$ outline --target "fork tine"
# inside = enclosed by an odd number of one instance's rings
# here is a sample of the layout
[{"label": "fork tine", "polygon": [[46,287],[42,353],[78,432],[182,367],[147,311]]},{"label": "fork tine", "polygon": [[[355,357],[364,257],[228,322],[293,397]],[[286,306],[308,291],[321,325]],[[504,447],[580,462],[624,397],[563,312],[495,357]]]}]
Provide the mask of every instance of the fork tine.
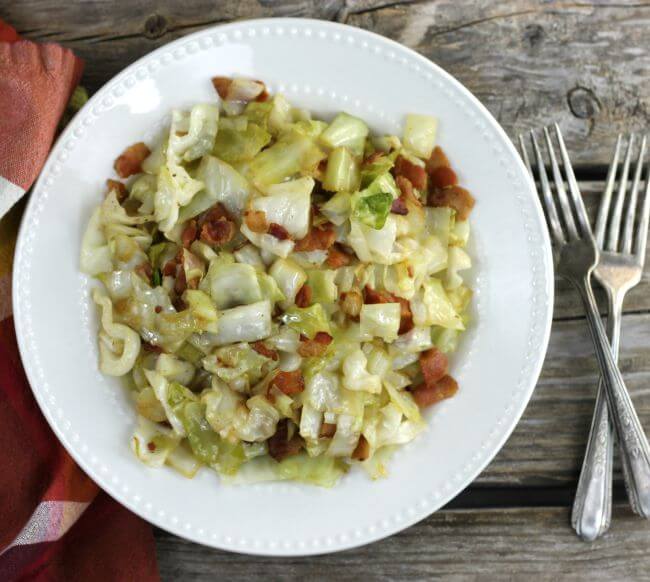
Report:
[{"label": "fork tine", "polygon": [[532,167],[529,159],[524,140],[523,135],[519,134],[518,139],[520,151],[522,158],[527,169],[530,175],[534,179],[534,175]]},{"label": "fork tine", "polygon": [[631,253],[632,242],[637,204],[638,192],[643,166],[646,148],[646,137],[644,136],[641,143],[639,154],[637,159],[634,177],[628,203],[623,233],[622,253]]},{"label": "fork tine", "polygon": [[533,130],[530,130],[530,137],[537,164],[539,174],[541,190],[541,199],[546,212],[547,220],[551,233],[557,244],[564,244],[566,241],[553,198],[550,186],[546,172],[542,155]]},{"label": "fork tine", "polygon": [[635,254],[640,261],[641,265],[644,264],[648,234],[648,230],[650,219],[650,163],[646,174],[646,180],[644,198],[640,221],[636,238],[635,250]]},{"label": "fork tine", "polygon": [[615,180],[619,160],[623,134],[619,134],[615,146],[614,155],[607,174],[605,190],[604,190],[599,208],[595,231],[595,236],[598,247],[603,249],[604,243],[604,239],[607,222]]},{"label": "fork tine", "polygon": [[620,231],[620,226],[624,201],[628,185],[628,178],[632,152],[634,144],[635,138],[634,134],[630,134],[630,136],[626,152],[615,203],[610,221],[606,249],[614,252],[618,250],[618,246]]},{"label": "fork tine", "polygon": [[564,185],[564,181],[559,168],[548,129],[544,126],[543,130],[551,164],[556,190],[565,224],[568,230],[569,238],[578,239],[579,237],[571,208]]},{"label": "fork tine", "polygon": [[584,204],[572,167],[559,125],[555,122],[553,126],[560,151],[562,162],[570,193],[576,212],[577,219],[582,231],[583,236],[591,236],[592,231]]}]

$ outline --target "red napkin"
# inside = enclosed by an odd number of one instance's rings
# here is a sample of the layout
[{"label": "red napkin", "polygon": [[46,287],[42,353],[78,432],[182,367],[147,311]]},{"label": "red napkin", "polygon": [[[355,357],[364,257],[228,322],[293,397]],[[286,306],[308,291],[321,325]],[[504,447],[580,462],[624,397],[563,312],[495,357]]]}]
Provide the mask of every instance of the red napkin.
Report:
[{"label": "red napkin", "polygon": [[40,45],[20,39],[15,30],[0,20],[0,369],[0,481],[0,580],[121,580],[158,580],[154,541],[149,525],[114,501],[86,476],[57,441],[35,402],[20,362],[11,314],[10,295],[10,255],[18,212],[17,208],[2,220],[3,215],[32,184],[44,163],[61,116],[80,77],[83,64],[72,52],[54,44]]}]

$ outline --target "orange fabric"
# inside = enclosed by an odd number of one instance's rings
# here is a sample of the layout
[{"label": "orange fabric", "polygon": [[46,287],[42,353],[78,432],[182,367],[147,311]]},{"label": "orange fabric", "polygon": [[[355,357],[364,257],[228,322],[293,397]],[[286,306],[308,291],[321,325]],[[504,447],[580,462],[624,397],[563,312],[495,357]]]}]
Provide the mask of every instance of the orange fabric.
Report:
[{"label": "orange fabric", "polygon": [[[0,580],[99,581],[137,580],[143,582],[158,580],[154,542],[150,526],[106,495],[80,469],[59,443],[42,415],[30,389],[20,361],[11,314],[10,284],[14,244],[23,204],[19,202],[0,222],[0,451]],[[0,19],[0,176],[27,190],[33,183],[45,160],[62,113],[81,75],[82,62],[70,51],[54,44],[40,45],[19,39],[15,31]]]}]

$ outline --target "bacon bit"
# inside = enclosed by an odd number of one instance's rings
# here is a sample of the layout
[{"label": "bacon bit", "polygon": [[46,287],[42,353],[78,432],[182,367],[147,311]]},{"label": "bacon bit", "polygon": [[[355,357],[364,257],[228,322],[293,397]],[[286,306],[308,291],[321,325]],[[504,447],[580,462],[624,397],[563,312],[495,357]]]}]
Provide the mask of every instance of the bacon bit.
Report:
[{"label": "bacon bit", "polygon": [[340,300],[340,305],[343,312],[349,317],[354,320],[358,319],[363,303],[363,298],[361,292],[357,289],[352,289],[348,292],[341,293]]},{"label": "bacon bit", "polygon": [[320,432],[319,433],[319,437],[324,438],[332,438],[336,431],[337,425],[333,423],[327,423],[323,422],[321,426]]},{"label": "bacon bit", "polygon": [[183,268],[177,270],[176,278],[174,286],[174,290],[177,295],[182,295],[188,286],[185,272]]},{"label": "bacon bit", "polygon": [[363,160],[362,164],[363,166],[367,166],[372,164],[382,157],[384,156],[383,152],[377,151],[370,154]]},{"label": "bacon bit", "polygon": [[111,179],[107,179],[106,182],[108,193],[115,191],[118,202],[122,203],[128,196],[128,192],[125,184],[119,181]]},{"label": "bacon bit", "polygon": [[328,256],[326,260],[326,263],[330,268],[335,269],[350,264],[352,259],[349,255],[341,250],[341,247],[337,242],[328,249]]},{"label": "bacon bit", "polygon": [[152,344],[143,341],[142,344],[143,349],[148,352],[159,354],[163,352],[163,349],[159,346]]},{"label": "bacon bit", "polygon": [[400,304],[400,326],[398,331],[398,335],[401,335],[410,331],[414,328],[414,323],[409,301],[401,297],[397,297],[397,299]]},{"label": "bacon bit", "polygon": [[249,210],[244,212],[244,222],[252,232],[261,233],[266,233],[269,228],[266,218],[265,212],[257,210]]},{"label": "bacon bit", "polygon": [[312,340],[301,334],[300,339],[300,344],[297,351],[300,356],[305,357],[315,357],[323,355],[329,345],[333,340],[332,336],[325,332],[317,332]]},{"label": "bacon bit", "polygon": [[394,171],[396,176],[405,176],[412,184],[416,188],[423,191],[427,189],[427,175],[426,170],[422,167],[399,155],[395,162]]},{"label": "bacon bit", "polygon": [[362,435],[360,435],[359,440],[357,446],[353,452],[350,458],[360,461],[365,461],[370,455],[370,447],[369,443],[366,438]]},{"label": "bacon bit", "polygon": [[235,234],[236,230],[235,224],[231,221],[225,218],[220,218],[214,221],[206,221],[201,228],[200,237],[201,241],[205,242],[210,245],[219,246],[223,245],[232,240]]},{"label": "bacon bit", "polygon": [[179,312],[184,311],[188,307],[184,300],[180,297],[176,297],[172,302],[172,304],[178,313]]},{"label": "bacon bit", "polygon": [[255,101],[260,102],[266,102],[270,98],[270,94],[265,87],[263,91],[255,100]]},{"label": "bacon bit", "polygon": [[150,154],[149,148],[141,141],[126,148],[118,158],[114,161],[114,168],[118,175],[123,179],[127,178],[132,175],[142,172],[141,164]]},{"label": "bacon bit", "polygon": [[213,85],[220,97],[225,100],[234,101],[242,101],[247,102],[256,100],[267,91],[265,85],[262,81],[246,79],[222,77],[214,77],[212,80]]},{"label": "bacon bit", "polygon": [[163,266],[162,273],[163,276],[176,276],[177,267],[179,263],[178,263],[177,259],[171,259]]},{"label": "bacon bit", "polygon": [[428,202],[428,206],[439,207],[449,207],[455,209],[459,220],[466,220],[475,204],[475,200],[468,190],[459,186],[451,186],[441,189],[434,189],[429,193]]},{"label": "bacon bit", "polygon": [[274,361],[278,361],[279,355],[277,351],[273,349],[269,348],[261,341],[257,341],[251,344],[252,349],[261,355],[265,357]]},{"label": "bacon bit", "polygon": [[155,452],[156,448],[157,448],[155,443],[151,441],[149,441],[147,445],[148,450],[151,452]]},{"label": "bacon bit", "polygon": [[134,270],[136,273],[138,275],[146,281],[150,283],[153,275],[153,270],[151,264],[147,261],[145,261],[136,266]]},{"label": "bacon bit", "polygon": [[411,393],[415,402],[420,408],[424,408],[434,404],[442,400],[453,397],[458,392],[458,384],[455,379],[448,375],[444,375],[438,382],[430,386],[422,384],[412,389]]},{"label": "bacon bit", "polygon": [[290,440],[288,437],[288,419],[283,419],[278,423],[276,431],[274,435],[270,437],[267,441],[269,455],[278,462],[289,456],[297,454],[304,447],[304,442],[300,435],[296,432]]},{"label": "bacon bit", "polygon": [[222,203],[218,202],[211,207],[199,216],[199,226],[201,226],[206,222],[212,222],[222,218],[233,220]]},{"label": "bacon bit", "polygon": [[437,145],[433,150],[431,155],[429,159],[425,162],[426,169],[429,174],[433,173],[437,169],[443,167],[450,167],[450,162],[443,150]]},{"label": "bacon bit", "polygon": [[282,371],[278,372],[271,382],[270,387],[275,386],[279,390],[285,394],[288,395],[298,394],[304,390],[304,379],[301,370],[294,370],[296,371],[286,372]]},{"label": "bacon bit", "polygon": [[457,185],[458,179],[455,172],[449,167],[441,167],[434,170],[430,175],[431,183],[432,187],[439,188],[444,188],[448,186],[452,186]]},{"label": "bacon bit", "polygon": [[161,313],[162,311],[162,307],[160,306],[156,306],[154,310],[156,314],[157,313]]},{"label": "bacon bit", "polygon": [[391,209],[391,213],[399,215],[408,215],[408,209],[405,202],[404,198],[400,197],[392,201]]},{"label": "bacon bit", "polygon": [[184,229],[181,235],[181,239],[183,247],[189,248],[192,243],[196,240],[198,233],[198,225],[196,220],[192,218]]},{"label": "bacon bit", "polygon": [[376,304],[391,303],[398,302],[394,295],[386,291],[380,290],[375,290],[367,284],[364,289],[364,304]]},{"label": "bacon bit", "polygon": [[401,193],[401,198],[403,198],[406,203],[412,203],[418,207],[422,207],[422,203],[418,197],[413,190],[413,186],[409,180],[403,176],[396,176],[396,183]]},{"label": "bacon bit", "polygon": [[298,252],[306,251],[327,250],[335,243],[336,237],[336,233],[333,226],[330,222],[317,227],[311,226],[307,236],[297,241],[294,250]]},{"label": "bacon bit", "polygon": [[302,308],[308,307],[312,301],[312,291],[310,285],[304,284],[300,289],[296,295],[295,302],[296,306]]},{"label": "bacon bit", "polygon": [[424,379],[425,386],[432,386],[447,374],[448,368],[448,360],[446,355],[435,347],[434,347],[422,353],[419,358],[420,365]]},{"label": "bacon bit", "polygon": [[211,80],[214,87],[218,94],[222,99],[226,100],[228,95],[228,91],[232,83],[232,79],[225,77],[213,77]]},{"label": "bacon bit", "polygon": [[269,226],[268,233],[273,236],[277,239],[281,241],[286,240],[290,238],[288,231],[281,225],[276,223],[270,223]]},{"label": "bacon bit", "polygon": [[377,291],[367,285],[364,289],[364,302],[367,304],[400,303],[400,326],[398,332],[398,336],[413,329],[414,325],[409,301],[386,291],[381,290]]}]

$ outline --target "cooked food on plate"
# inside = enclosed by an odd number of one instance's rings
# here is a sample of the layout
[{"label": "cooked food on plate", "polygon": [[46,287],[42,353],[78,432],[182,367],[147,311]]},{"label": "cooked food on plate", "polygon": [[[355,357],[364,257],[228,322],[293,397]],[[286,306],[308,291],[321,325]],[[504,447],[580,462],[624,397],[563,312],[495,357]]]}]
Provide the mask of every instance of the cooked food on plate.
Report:
[{"label": "cooked food on plate", "polygon": [[285,479],[332,487],[352,465],[362,466],[373,479],[387,474],[386,462],[396,448],[416,438],[425,426],[422,410],[454,395],[459,387],[449,371],[448,355],[454,351],[467,324],[471,292],[462,275],[472,264],[466,249],[473,196],[462,186],[436,139],[437,119],[426,115],[406,114],[403,136],[373,135],[364,120],[341,111],[326,122],[291,104],[280,94],[271,96],[262,81],[216,76],[212,81],[220,100],[172,112],[169,130],[158,144],[135,143],[115,159],[116,177],[107,180],[105,197],[91,217],[81,245],[81,270],[102,282],[91,291],[100,313],[99,366],[104,374],[127,377],[138,419],[131,446],[139,459],[150,466],[168,465],[190,478],[204,465],[216,470],[226,484]]}]

